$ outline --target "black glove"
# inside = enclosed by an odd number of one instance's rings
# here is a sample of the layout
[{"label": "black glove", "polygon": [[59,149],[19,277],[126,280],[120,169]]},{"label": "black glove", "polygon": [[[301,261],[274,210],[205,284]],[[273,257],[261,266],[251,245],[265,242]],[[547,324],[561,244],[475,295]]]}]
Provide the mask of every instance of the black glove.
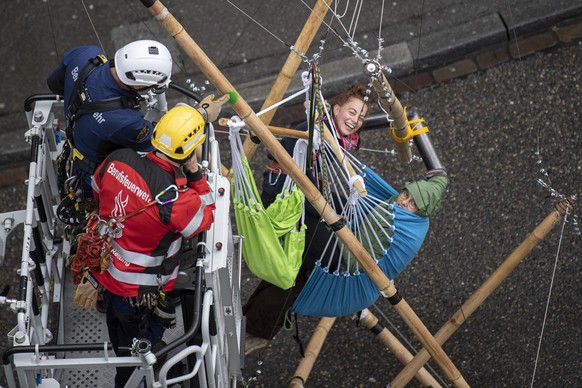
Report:
[{"label": "black glove", "polygon": [[157,303],[153,311],[153,319],[165,329],[170,328],[174,328],[176,325],[176,314],[175,307],[173,303],[170,298],[165,297],[161,297],[157,299]]}]

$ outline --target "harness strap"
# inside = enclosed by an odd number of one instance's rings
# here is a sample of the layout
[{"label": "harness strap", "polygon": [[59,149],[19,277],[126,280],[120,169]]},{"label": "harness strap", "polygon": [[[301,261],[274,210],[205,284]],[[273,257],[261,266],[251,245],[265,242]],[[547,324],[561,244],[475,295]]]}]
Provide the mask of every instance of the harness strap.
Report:
[{"label": "harness strap", "polygon": [[98,55],[97,57],[90,59],[88,63],[81,71],[73,87],[73,91],[71,97],[68,108],[68,118],[70,126],[79,117],[85,114],[113,110],[128,108],[135,109],[139,109],[140,105],[141,97],[132,97],[122,96],[94,102],[89,100],[89,96],[85,87],[85,82],[91,72],[108,61],[104,55]]},{"label": "harness strap", "polygon": [[130,108],[136,110],[140,109],[140,102],[142,98],[138,96],[134,97],[122,96],[94,102],[90,101],[90,97],[85,87],[85,82],[90,74],[98,67],[108,62],[108,58],[103,55],[99,55],[90,59],[80,72],[72,90],[70,101],[67,110],[68,125],[66,131],[68,140],[73,151],[73,159],[77,161],[77,165],[83,173],[92,175],[98,166],[97,164],[87,159],[75,146],[73,131],[74,122],[83,115],[106,111]]},{"label": "harness strap", "polygon": [[94,69],[107,62],[107,58],[102,55],[98,55],[97,57],[91,58],[78,75],[78,77],[74,84],[68,108],[68,115],[69,123],[73,123],[76,117],[77,110],[88,98],[84,85],[87,78]]},{"label": "harness strap", "polygon": [[273,162],[266,166],[267,171],[278,174],[288,175],[287,174],[283,167],[278,163],[277,162]]},{"label": "harness strap", "polygon": [[76,113],[76,117],[79,117],[85,114],[120,109],[124,109],[128,108],[137,110],[140,109],[140,98],[134,97],[121,96],[113,98],[100,101],[92,102],[86,102],[82,105],[78,107]]},{"label": "harness strap", "polygon": [[76,148],[72,145],[73,154],[72,156],[74,161],[77,162],[77,166],[80,168],[83,173],[90,175],[94,173],[98,166],[97,164],[89,160]]}]

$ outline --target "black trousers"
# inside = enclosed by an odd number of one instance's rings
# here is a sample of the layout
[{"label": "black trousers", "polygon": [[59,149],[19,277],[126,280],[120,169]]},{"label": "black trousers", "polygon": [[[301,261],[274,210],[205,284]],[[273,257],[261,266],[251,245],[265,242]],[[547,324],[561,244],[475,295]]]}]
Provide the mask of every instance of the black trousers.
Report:
[{"label": "black trousers", "polygon": [[[306,204],[305,222],[307,226],[306,235],[306,245],[302,260],[302,265],[299,271],[293,287],[286,291],[266,281],[261,281],[243,308],[243,313],[246,317],[246,332],[252,335],[271,340],[283,326],[287,315],[294,302],[304,287],[315,264],[316,260],[321,259],[324,254],[325,247],[329,237],[333,233],[327,226],[320,222],[321,218],[317,212],[310,204]],[[263,203],[269,203],[266,196],[263,191]]]},{"label": "black trousers", "polygon": [[[151,319],[151,311],[144,307],[138,307],[130,305],[124,298],[106,291],[104,295],[107,304],[106,321],[108,329],[108,334],[114,350],[118,357],[127,356],[131,355],[129,351],[120,350],[119,347],[131,347],[134,338],[144,338],[149,340],[153,346],[161,341],[163,336],[164,330],[161,326]],[[123,388],[133,372],[135,368],[131,367],[118,367],[115,379],[115,388]]]},{"label": "black trousers", "polygon": [[307,281],[309,271],[302,267],[296,279],[294,286],[287,290],[284,290],[266,281],[261,281],[243,308],[243,313],[246,317],[246,332],[260,338],[271,339],[276,335],[283,326],[287,315],[291,307]]}]

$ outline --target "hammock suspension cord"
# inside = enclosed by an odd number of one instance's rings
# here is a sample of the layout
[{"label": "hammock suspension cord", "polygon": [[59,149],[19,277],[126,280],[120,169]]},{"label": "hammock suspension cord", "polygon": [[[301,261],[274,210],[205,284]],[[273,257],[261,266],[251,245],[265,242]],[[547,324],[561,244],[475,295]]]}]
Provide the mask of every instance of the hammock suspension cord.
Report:
[{"label": "hammock suspension cord", "polygon": [[562,225],[556,253],[554,261],[554,264],[550,281],[545,309],[544,314],[542,321],[542,325],[540,331],[538,343],[530,385],[533,388],[542,344],[543,340],[544,333],[545,327],[547,320],[551,301],[551,297],[555,278],[557,269],[561,246],[562,244],[565,226],[567,223],[569,214],[572,209],[572,205],[568,204],[562,221]]}]

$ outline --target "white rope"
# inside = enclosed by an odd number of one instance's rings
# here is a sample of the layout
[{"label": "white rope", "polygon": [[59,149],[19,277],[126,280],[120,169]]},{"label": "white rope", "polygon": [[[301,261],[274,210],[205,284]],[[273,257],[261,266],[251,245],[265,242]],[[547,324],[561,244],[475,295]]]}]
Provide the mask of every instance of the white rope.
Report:
[{"label": "white rope", "polygon": [[378,50],[376,58],[379,64],[382,57],[381,55],[382,49],[382,44],[384,41],[383,37],[382,39],[382,34],[383,18],[384,14],[385,0],[382,0],[382,4],[380,18],[378,33]]},{"label": "white rope", "polygon": [[266,113],[295,98],[304,93],[309,89],[305,88],[293,94],[288,97],[269,107],[255,114],[260,117],[262,114]]},{"label": "white rope", "polygon": [[339,5],[339,1],[337,1],[335,2],[335,6],[334,13],[338,19],[340,19],[344,17],[347,13],[347,11],[349,7],[350,2],[349,0],[346,2],[346,6],[342,15],[341,16],[336,13],[338,12],[335,11]]},{"label": "white rope", "polygon": [[234,195],[237,201],[247,206],[253,207],[261,203],[259,198],[256,198],[244,169],[243,164],[243,160],[246,160],[243,145],[240,136],[240,130],[246,126],[245,122],[241,120],[239,116],[234,116],[226,122],[229,129],[229,138],[231,147],[234,189]]},{"label": "white rope", "polygon": [[549,309],[553,286],[555,278],[562,241],[565,227],[569,213],[570,208],[571,207],[567,206],[563,221],[555,259],[550,283],[542,325],[541,331],[539,336],[539,340],[534,365],[530,387],[534,386],[536,372],[543,339],[544,331],[547,319]]},{"label": "white rope", "polygon": [[88,10],[84,0],[81,0],[82,5],[89,20],[96,37],[99,43],[99,45],[103,51],[104,53],[105,51],[104,47],[101,41],[98,33],[93,22],[91,15]]},{"label": "white rope", "polygon": [[226,0],[227,2],[244,15],[272,36],[281,43],[288,47],[290,45],[288,45],[281,39],[268,29],[256,20],[250,15],[244,11],[239,7],[229,0]]},{"label": "white rope", "polygon": [[356,31],[360,16],[363,3],[363,0],[357,0],[356,3],[353,15],[351,21],[348,34],[353,41],[353,39]]},{"label": "white rope", "polygon": [[[307,139],[298,139],[295,144],[292,157],[294,161],[302,172],[306,170],[307,146]],[[296,186],[296,182],[290,177],[292,176],[287,175],[283,187],[283,191],[292,191]]]},{"label": "white rope", "polygon": [[[370,194],[362,198],[355,187],[355,183],[362,180],[361,175],[350,176],[345,166],[349,162],[356,173],[361,172],[360,163],[354,156],[343,150],[346,157],[342,164],[336,157],[330,144],[325,142],[316,161],[316,172],[325,166],[328,178],[327,183],[328,187],[320,187],[321,191],[328,194],[328,200],[333,209],[345,219],[353,233],[376,262],[386,254],[388,248],[393,240],[389,232],[394,232],[395,228],[392,221],[395,216],[392,205]],[[330,267],[334,258],[341,260],[336,269],[336,273],[344,273],[357,274],[360,270],[359,263],[353,255],[338,238],[335,234],[331,234],[326,243],[321,260],[322,268]],[[343,198],[344,202],[339,204],[331,198]]]},{"label": "white rope", "polygon": [[[331,31],[335,34],[346,47],[350,47],[347,41],[339,34],[333,29],[332,29],[330,24],[329,24],[324,20],[320,18],[320,21]],[[341,21],[337,16],[337,15],[334,10],[332,10],[328,5],[328,8],[336,20],[337,19],[340,23],[340,24],[344,30],[345,34],[349,36],[348,32],[345,28],[345,27]],[[306,0],[301,0],[302,3],[312,12],[313,12],[313,8],[304,1]]]},{"label": "white rope", "polygon": [[372,152],[381,153],[391,154],[391,155],[395,156],[397,153],[395,149],[391,149],[385,148],[382,150],[360,147],[359,150],[362,151]]}]

